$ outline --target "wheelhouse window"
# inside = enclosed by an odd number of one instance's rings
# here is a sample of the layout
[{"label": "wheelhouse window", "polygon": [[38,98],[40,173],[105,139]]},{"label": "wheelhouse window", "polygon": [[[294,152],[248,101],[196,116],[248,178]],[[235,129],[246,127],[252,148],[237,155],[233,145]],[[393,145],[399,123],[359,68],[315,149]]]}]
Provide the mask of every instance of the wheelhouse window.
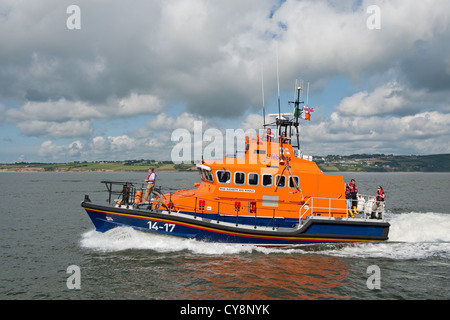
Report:
[{"label": "wheelhouse window", "polygon": [[235,175],[234,181],[236,185],[241,185],[245,184],[245,178],[246,176],[244,172],[236,172]]},{"label": "wheelhouse window", "polygon": [[212,183],[213,182],[214,182],[213,176],[211,171],[209,170],[204,170],[205,180]]},{"label": "wheelhouse window", "polygon": [[201,180],[204,180],[204,176],[202,168],[198,168],[198,172],[200,176]]},{"label": "wheelhouse window", "polygon": [[218,170],[216,173],[217,178],[219,183],[224,184],[230,184],[231,180],[231,173],[230,171],[226,171]]},{"label": "wheelhouse window", "polygon": [[277,175],[275,181],[275,185],[279,186],[277,187],[280,188],[284,188],[286,185],[286,177],[283,175]]},{"label": "wheelhouse window", "polygon": [[211,170],[209,170],[202,168],[198,168],[198,170],[201,180],[210,182],[214,182],[213,176],[211,172]]},{"label": "wheelhouse window", "polygon": [[251,186],[257,186],[259,183],[259,175],[256,173],[249,173],[248,178],[248,184]]},{"label": "wheelhouse window", "polygon": [[289,177],[289,188],[290,188],[294,189],[299,188],[299,177],[295,176],[291,177]]},{"label": "wheelhouse window", "polygon": [[263,174],[262,179],[262,184],[264,187],[268,187],[272,186],[273,182],[273,178],[272,175],[268,174]]}]

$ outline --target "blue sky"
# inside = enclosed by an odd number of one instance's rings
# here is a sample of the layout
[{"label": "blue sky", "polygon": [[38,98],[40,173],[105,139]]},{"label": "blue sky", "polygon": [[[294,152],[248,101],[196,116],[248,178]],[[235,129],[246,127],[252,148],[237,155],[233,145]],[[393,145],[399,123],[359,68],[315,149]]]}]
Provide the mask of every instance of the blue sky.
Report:
[{"label": "blue sky", "polygon": [[[176,129],[193,130],[194,121],[202,121],[203,128],[232,129],[258,128],[262,125],[261,70],[263,70],[266,112],[277,112],[277,51],[279,69],[282,112],[290,111],[287,102],[292,99],[296,78],[310,83],[309,105],[316,108],[311,121],[302,123],[303,153],[313,155],[371,153],[402,154],[429,154],[450,153],[450,4],[447,0],[410,1],[406,0],[339,1],[335,0],[254,0],[224,1],[190,0],[146,1],[69,1],[53,0],[29,1],[3,0],[0,7],[0,163],[26,162],[55,162],[137,159],[169,160],[175,142],[170,139]],[[69,29],[67,23],[74,16],[66,10],[73,3],[80,8],[80,29]],[[379,28],[369,28],[368,21],[378,18]],[[379,16],[367,11],[373,4],[379,9]]]}]

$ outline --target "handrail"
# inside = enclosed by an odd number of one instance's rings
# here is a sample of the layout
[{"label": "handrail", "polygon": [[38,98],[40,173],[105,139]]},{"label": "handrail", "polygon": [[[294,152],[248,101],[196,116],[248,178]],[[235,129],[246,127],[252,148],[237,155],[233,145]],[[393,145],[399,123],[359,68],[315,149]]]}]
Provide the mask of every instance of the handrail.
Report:
[{"label": "handrail", "polygon": [[[307,197],[305,202],[302,206],[299,211],[299,222],[309,216],[313,216],[317,215],[317,211],[323,214],[323,210],[328,210],[328,218],[332,219],[332,213],[345,213],[347,219],[349,218],[349,214],[347,206],[343,207],[333,207],[331,202],[341,201],[346,203],[349,199],[326,198],[320,197]],[[364,214],[365,218],[372,213],[372,207],[376,200],[376,196],[372,196],[362,195],[358,194],[356,201],[358,202],[357,211]],[[320,206],[314,205],[314,200],[328,200],[328,206]],[[381,208],[381,213],[383,217],[385,210],[384,202]],[[350,199],[352,201],[356,200]]]},{"label": "handrail", "polygon": [[[332,216],[332,211],[333,213],[340,212],[345,213],[348,219],[348,214],[346,206],[344,209],[341,207],[332,207],[331,203],[333,202],[331,201],[346,201],[346,199],[329,198],[319,197],[307,197],[305,202],[299,211],[300,215],[300,219],[304,219],[307,216],[312,216],[314,215],[314,211],[319,209],[322,210],[327,210],[328,212],[328,217],[331,218]],[[328,206],[322,207],[324,206],[315,206],[314,204],[314,200],[327,200],[328,202]],[[303,215],[300,213],[304,211]],[[307,213],[310,212],[309,214]]]},{"label": "handrail", "polygon": [[[205,197],[193,196],[193,194],[186,195],[181,193],[170,193],[170,199],[168,207],[169,213],[178,206],[178,211],[192,211],[195,218],[199,217],[203,218],[204,214],[217,214],[217,223],[220,223],[220,217],[224,215],[224,210],[232,215],[233,210],[236,217],[236,225],[241,216],[254,216],[256,228],[257,217],[271,218],[274,224],[276,219],[289,217],[295,219],[296,214],[292,213],[298,213],[298,227],[302,226],[302,222],[306,217],[317,216],[327,217],[331,219],[335,216],[348,219],[349,217],[346,203],[347,199],[343,199],[319,197],[305,197],[303,202],[292,203],[294,210],[260,206],[262,199],[225,199],[213,199]],[[135,202],[136,190],[144,190],[144,184],[140,187],[131,182],[101,181],[106,184],[109,194],[109,202],[111,205],[111,195],[120,195],[124,205],[132,205],[138,207],[145,204]],[[375,196],[358,195],[358,212],[362,212],[368,214],[372,213],[372,206],[375,200]],[[189,201],[181,204],[177,204],[173,203],[173,196],[191,198],[193,202]],[[112,185],[120,185],[124,188],[121,190],[112,190]],[[163,198],[167,200],[165,196],[160,190],[160,188],[155,188]],[[236,202],[239,202],[239,207],[236,211]],[[381,212],[384,217],[384,204]],[[199,201],[203,201],[200,206]]]}]

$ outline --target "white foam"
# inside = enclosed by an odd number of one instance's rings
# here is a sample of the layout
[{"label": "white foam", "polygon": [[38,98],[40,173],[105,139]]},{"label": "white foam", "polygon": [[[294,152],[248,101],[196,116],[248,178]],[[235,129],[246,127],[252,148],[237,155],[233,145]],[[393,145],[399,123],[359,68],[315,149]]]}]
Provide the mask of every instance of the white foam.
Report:
[{"label": "white foam", "polygon": [[403,242],[450,242],[450,214],[428,213],[416,213],[412,212],[398,215],[393,215],[391,220],[389,221],[391,225],[389,236],[390,241]]},{"label": "white foam", "polygon": [[361,244],[341,247],[336,249],[323,251],[319,252],[319,253],[333,256],[351,258],[375,258],[401,260],[416,260],[425,259],[433,257],[437,257],[446,259],[450,259],[450,243],[403,243],[383,242],[385,243],[367,244]]},{"label": "white foam", "polygon": [[450,258],[450,214],[426,213],[406,213],[392,215],[388,217],[391,225],[389,237],[389,241],[383,243],[336,246],[326,245],[309,247],[299,247],[287,249],[258,247],[258,246],[200,242],[195,240],[136,231],[131,228],[119,227],[104,233],[89,231],[83,234],[80,242],[82,247],[105,252],[114,252],[132,249],[143,250],[151,250],[162,253],[187,251],[195,254],[206,255],[219,255],[248,253],[257,252],[267,254],[277,253],[288,254],[318,254],[343,257],[366,258],[419,259],[425,259],[429,257],[437,257]]},{"label": "white foam", "polygon": [[424,259],[432,257],[438,257],[450,259],[450,215],[437,213],[413,213],[395,214],[388,216],[391,225],[389,235],[389,241],[380,243],[361,244],[349,246],[345,246],[334,249],[321,251],[320,253],[334,256],[364,258],[385,258],[401,260],[416,259]]},{"label": "white foam", "polygon": [[107,252],[121,251],[130,249],[153,250],[159,252],[176,252],[186,250],[198,254],[212,255],[229,254],[234,254],[248,252],[252,252],[256,247],[250,246],[229,244],[211,243],[202,242],[191,239],[161,235],[137,231],[132,228],[118,227],[103,233],[96,232],[95,230],[86,232],[82,237],[81,242],[81,246],[87,248]]}]

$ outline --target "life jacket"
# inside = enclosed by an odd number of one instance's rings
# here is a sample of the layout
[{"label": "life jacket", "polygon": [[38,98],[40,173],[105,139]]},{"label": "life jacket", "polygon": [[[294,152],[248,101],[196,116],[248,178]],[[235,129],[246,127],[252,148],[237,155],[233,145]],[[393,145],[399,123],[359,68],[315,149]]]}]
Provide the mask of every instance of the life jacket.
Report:
[{"label": "life jacket", "polygon": [[346,193],[346,198],[349,199],[351,198],[351,193],[349,184],[346,184],[346,188],[345,195]]},{"label": "life jacket", "polygon": [[349,183],[348,185],[347,183],[347,188],[349,193],[352,194],[356,194],[358,191],[357,187],[355,186],[357,185],[352,185]]},{"label": "life jacket", "polygon": [[376,201],[384,201],[384,197],[381,196],[384,195],[385,195],[384,190],[379,190],[381,191],[377,191]]},{"label": "life jacket", "polygon": [[348,184],[346,184],[346,198],[348,199],[355,198],[358,191],[356,185],[350,185],[350,183]]}]

